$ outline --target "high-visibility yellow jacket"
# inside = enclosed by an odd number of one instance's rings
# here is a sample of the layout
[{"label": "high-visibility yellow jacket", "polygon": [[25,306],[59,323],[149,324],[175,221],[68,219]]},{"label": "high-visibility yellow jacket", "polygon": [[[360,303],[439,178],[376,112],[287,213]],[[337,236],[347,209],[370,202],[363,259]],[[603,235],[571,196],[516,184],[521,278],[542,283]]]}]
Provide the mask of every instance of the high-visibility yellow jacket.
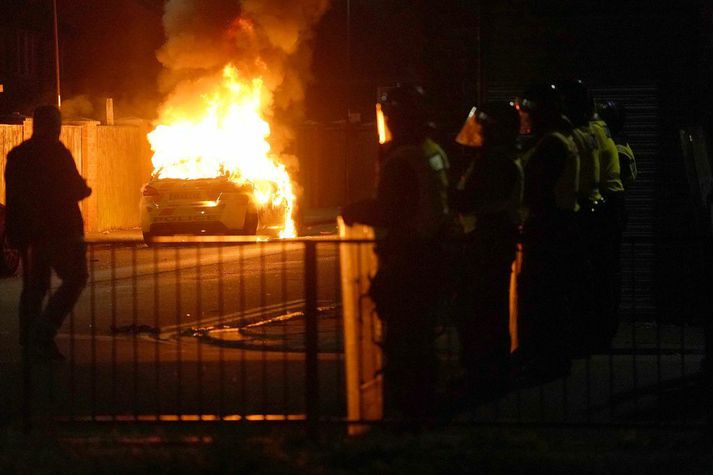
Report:
[{"label": "high-visibility yellow jacket", "polygon": [[447,157],[442,148],[428,137],[420,141],[411,141],[400,143],[388,143],[378,181],[376,197],[347,205],[342,214],[348,216],[351,221],[374,226],[378,238],[393,238],[392,241],[408,240],[412,241],[417,240],[423,241],[437,238],[447,227],[451,221],[447,197],[448,182],[447,173],[449,165]]},{"label": "high-visibility yellow jacket", "polygon": [[571,136],[558,132],[552,132],[544,135],[533,147],[523,154],[521,158],[523,164],[525,177],[524,203],[530,213],[544,211],[548,208],[555,208],[567,211],[579,211],[577,200],[579,188],[580,161],[577,148]]},{"label": "high-visibility yellow jacket", "polygon": [[579,190],[578,196],[581,200],[596,201],[600,201],[602,197],[599,190],[600,176],[600,160],[601,148],[590,126],[584,125],[573,130],[572,138],[577,148],[580,159]]},{"label": "high-visibility yellow jacket", "polygon": [[628,143],[618,143],[616,144],[619,157],[619,161],[621,170],[621,179],[625,188],[630,188],[636,180],[638,172],[635,156],[633,151]]},{"label": "high-visibility yellow jacket", "polygon": [[590,122],[591,129],[598,143],[600,150],[599,160],[600,162],[600,192],[605,196],[612,193],[622,192],[624,189],[621,178],[621,172],[617,147],[610,134],[606,123],[599,118]]}]

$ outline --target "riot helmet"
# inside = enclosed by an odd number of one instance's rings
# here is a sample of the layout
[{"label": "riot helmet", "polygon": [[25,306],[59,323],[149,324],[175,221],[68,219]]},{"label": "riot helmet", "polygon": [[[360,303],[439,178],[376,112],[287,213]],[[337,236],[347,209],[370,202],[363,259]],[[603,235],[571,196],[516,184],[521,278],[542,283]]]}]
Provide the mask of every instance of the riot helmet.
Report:
[{"label": "riot helmet", "polygon": [[462,145],[473,147],[510,147],[514,145],[520,130],[520,116],[513,102],[497,101],[499,102],[489,102],[480,107],[473,107],[470,112],[460,132],[456,138],[456,142]]},{"label": "riot helmet", "polygon": [[583,81],[579,79],[573,79],[559,82],[556,87],[562,101],[564,114],[572,123],[574,127],[582,127],[589,123],[594,114],[594,103],[589,94],[589,92]]},{"label": "riot helmet", "polygon": [[377,122],[380,129],[380,141],[388,141],[392,139],[400,139],[425,135],[428,125],[427,115],[425,105],[425,94],[422,87],[415,85],[396,84],[396,86],[380,89],[377,102]]},{"label": "riot helmet", "polygon": [[521,120],[528,123],[528,127],[533,134],[537,136],[545,133],[551,130],[555,130],[561,127],[563,123],[561,101],[554,84],[538,83],[527,88],[522,95],[518,102],[519,110],[522,115]]},{"label": "riot helmet", "polygon": [[624,124],[625,123],[626,113],[625,108],[619,103],[613,100],[609,100],[604,102],[597,104],[597,112],[599,116],[607,125],[611,134],[614,136],[618,136],[622,133]]}]

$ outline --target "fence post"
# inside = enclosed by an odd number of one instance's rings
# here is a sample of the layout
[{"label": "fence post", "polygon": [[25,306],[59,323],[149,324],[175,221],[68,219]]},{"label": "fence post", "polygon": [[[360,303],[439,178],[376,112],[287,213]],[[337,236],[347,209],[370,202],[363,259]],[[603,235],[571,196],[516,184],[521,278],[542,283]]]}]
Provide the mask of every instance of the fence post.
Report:
[{"label": "fence post", "polygon": [[705,409],[705,419],[706,428],[709,433],[713,433],[713,318],[708,314],[704,324],[704,345],[705,347],[702,367],[704,387],[704,397],[706,402]]},{"label": "fence post", "polygon": [[[705,318],[704,323],[704,355],[702,363],[703,382],[704,400],[706,401],[705,412],[705,422],[708,433],[713,433],[713,315],[708,314]],[[711,284],[713,277],[713,237],[709,234],[704,238],[702,247],[704,251],[704,270],[703,277],[706,284],[703,289],[707,297],[704,304],[705,308],[710,312],[712,301],[709,295],[712,295],[711,288]],[[713,205],[709,204],[709,215],[713,215]]]},{"label": "fence post", "polygon": [[32,385],[32,374],[30,364],[29,349],[27,343],[22,349],[22,399],[22,424],[23,432],[28,433],[32,430],[32,399],[34,396]]},{"label": "fence post", "polygon": [[304,283],[305,303],[305,402],[307,431],[309,438],[318,439],[319,405],[318,345],[317,284],[317,270],[316,241],[304,241],[305,249],[304,259],[305,277]]},{"label": "fence post", "polygon": [[81,124],[81,155],[80,162],[81,174],[94,188],[94,193],[89,197],[81,202],[80,205],[85,221],[85,231],[96,231],[100,230],[99,222],[98,203],[98,194],[102,193],[98,188],[99,182],[98,172],[100,167],[97,140],[97,131],[98,121],[83,121]]}]

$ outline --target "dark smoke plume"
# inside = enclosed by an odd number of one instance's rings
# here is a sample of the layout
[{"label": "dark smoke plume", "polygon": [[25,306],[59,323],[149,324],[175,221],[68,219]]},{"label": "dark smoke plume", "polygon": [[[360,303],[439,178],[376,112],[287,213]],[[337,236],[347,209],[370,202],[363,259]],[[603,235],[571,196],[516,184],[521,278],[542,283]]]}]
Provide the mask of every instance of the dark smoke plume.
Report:
[{"label": "dark smoke plume", "polygon": [[281,153],[289,143],[291,136],[289,124],[301,117],[306,83],[310,78],[312,29],[329,7],[329,0],[245,0],[241,2],[222,0],[168,0],[165,4],[163,22],[167,41],[156,54],[164,69],[160,81],[161,87],[167,97],[160,111],[160,120],[170,118],[172,109],[178,101],[184,106],[187,97],[199,98],[201,93],[218,77],[226,64],[234,64],[245,78],[262,77],[267,90],[264,100],[266,117],[272,125],[271,143],[274,152]]}]

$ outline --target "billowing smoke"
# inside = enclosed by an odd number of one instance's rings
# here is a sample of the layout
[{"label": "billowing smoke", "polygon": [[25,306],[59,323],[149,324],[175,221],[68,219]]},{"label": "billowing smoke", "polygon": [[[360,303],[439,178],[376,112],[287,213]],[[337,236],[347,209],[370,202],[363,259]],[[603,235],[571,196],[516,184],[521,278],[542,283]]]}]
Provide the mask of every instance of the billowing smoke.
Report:
[{"label": "billowing smoke", "polygon": [[226,0],[167,0],[163,19],[166,41],[156,55],[164,68],[160,81],[163,90],[167,97],[159,112],[159,122],[172,120],[172,112],[178,105],[185,110],[191,100],[199,101],[201,96],[220,75],[225,64],[233,64],[244,78],[262,77],[266,90],[262,99],[265,114],[272,127],[271,144],[274,152],[281,154],[288,145],[292,137],[289,125],[301,116],[306,83],[310,77],[312,28],[329,7],[329,0],[245,0],[241,2]]},{"label": "billowing smoke", "polygon": [[78,95],[62,101],[61,107],[62,113],[64,119],[77,119],[94,117],[95,113],[95,109],[91,97],[84,95]]},{"label": "billowing smoke", "polygon": [[[153,118],[160,100],[156,79],[162,67],[153,53],[162,45],[164,39],[161,27],[163,2],[159,0],[115,0],[99,2],[95,0],[73,0],[69,1],[57,1],[60,33],[62,114],[68,119],[92,119],[105,121],[105,98],[113,98],[115,106],[115,115],[117,119],[134,117]],[[57,99],[51,90],[50,96],[42,102],[54,103]],[[30,2],[37,5],[51,6],[52,2]],[[5,12],[0,6],[0,18]],[[0,5],[9,3],[0,1]]]}]

